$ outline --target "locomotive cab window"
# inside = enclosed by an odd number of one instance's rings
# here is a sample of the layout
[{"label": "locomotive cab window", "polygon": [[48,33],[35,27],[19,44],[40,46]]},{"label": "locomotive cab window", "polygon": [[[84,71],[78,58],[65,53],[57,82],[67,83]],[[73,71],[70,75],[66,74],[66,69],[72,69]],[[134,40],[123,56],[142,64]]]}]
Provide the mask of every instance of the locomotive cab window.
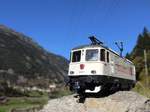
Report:
[{"label": "locomotive cab window", "polygon": [[72,62],[80,62],[81,58],[81,51],[74,51],[72,54]]},{"label": "locomotive cab window", "polygon": [[101,52],[100,59],[101,61],[105,61],[105,49],[101,49],[101,50],[100,54]]},{"label": "locomotive cab window", "polygon": [[90,49],[86,50],[86,61],[97,61],[98,59],[98,49]]},{"label": "locomotive cab window", "polygon": [[109,64],[109,52],[107,50],[107,61]]}]

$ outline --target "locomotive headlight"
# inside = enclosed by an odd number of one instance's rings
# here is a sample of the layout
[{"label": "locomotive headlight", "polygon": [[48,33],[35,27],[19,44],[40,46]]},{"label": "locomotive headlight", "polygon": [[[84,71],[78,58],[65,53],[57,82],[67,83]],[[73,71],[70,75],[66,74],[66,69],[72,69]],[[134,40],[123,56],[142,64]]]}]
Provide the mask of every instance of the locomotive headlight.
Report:
[{"label": "locomotive headlight", "polygon": [[74,74],[74,71],[70,71],[70,74]]},{"label": "locomotive headlight", "polygon": [[96,74],[96,70],[92,70],[91,72],[92,74]]}]

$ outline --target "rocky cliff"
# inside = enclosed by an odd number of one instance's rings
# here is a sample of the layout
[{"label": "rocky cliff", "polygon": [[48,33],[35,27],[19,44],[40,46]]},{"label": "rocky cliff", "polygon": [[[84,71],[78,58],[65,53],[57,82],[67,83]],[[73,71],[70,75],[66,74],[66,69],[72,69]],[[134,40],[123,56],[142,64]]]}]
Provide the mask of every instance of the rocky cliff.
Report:
[{"label": "rocky cliff", "polygon": [[150,101],[149,99],[145,97],[140,95],[137,93],[130,91],[121,91],[107,97],[95,98],[86,98],[85,102],[83,103],[77,103],[76,100],[78,99],[74,98],[74,95],[68,96],[63,97],[58,99],[50,100],[47,105],[45,105],[43,109],[39,112],[150,112]]}]

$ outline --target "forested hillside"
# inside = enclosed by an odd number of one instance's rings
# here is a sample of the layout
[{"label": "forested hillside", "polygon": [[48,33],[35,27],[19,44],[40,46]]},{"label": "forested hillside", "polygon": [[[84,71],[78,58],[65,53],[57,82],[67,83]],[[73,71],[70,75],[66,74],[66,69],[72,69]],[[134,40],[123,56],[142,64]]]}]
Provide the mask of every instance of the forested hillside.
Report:
[{"label": "forested hillside", "polygon": [[[148,78],[145,74],[145,67],[144,54],[144,50],[146,50],[147,58],[148,74],[149,72],[150,73],[150,33],[147,28],[144,28],[142,33],[139,34],[137,40],[137,42],[134,48],[131,53],[126,55],[127,59],[128,58],[135,64],[136,68],[137,81],[139,81],[144,87],[148,84],[146,84],[148,80],[150,83],[150,74],[148,76]],[[150,84],[149,82],[149,86],[150,88]]]}]

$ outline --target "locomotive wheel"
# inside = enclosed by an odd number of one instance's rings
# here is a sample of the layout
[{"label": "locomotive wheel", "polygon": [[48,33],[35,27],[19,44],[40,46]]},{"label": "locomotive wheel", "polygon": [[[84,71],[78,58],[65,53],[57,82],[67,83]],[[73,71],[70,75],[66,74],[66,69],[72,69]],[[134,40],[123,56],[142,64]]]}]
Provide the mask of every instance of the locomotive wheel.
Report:
[{"label": "locomotive wheel", "polygon": [[110,88],[110,94],[112,94],[120,90],[121,86],[121,84],[119,83],[115,83],[111,85],[113,86]]},{"label": "locomotive wheel", "polygon": [[133,84],[128,84],[128,90],[131,90],[133,88]]},{"label": "locomotive wheel", "polygon": [[101,89],[99,93],[100,96],[106,96],[110,94],[110,89],[112,84],[111,83],[107,83],[107,84],[101,86]]},{"label": "locomotive wheel", "polygon": [[117,91],[121,90],[121,84],[119,83],[117,83],[117,87],[116,85],[117,89]]}]

